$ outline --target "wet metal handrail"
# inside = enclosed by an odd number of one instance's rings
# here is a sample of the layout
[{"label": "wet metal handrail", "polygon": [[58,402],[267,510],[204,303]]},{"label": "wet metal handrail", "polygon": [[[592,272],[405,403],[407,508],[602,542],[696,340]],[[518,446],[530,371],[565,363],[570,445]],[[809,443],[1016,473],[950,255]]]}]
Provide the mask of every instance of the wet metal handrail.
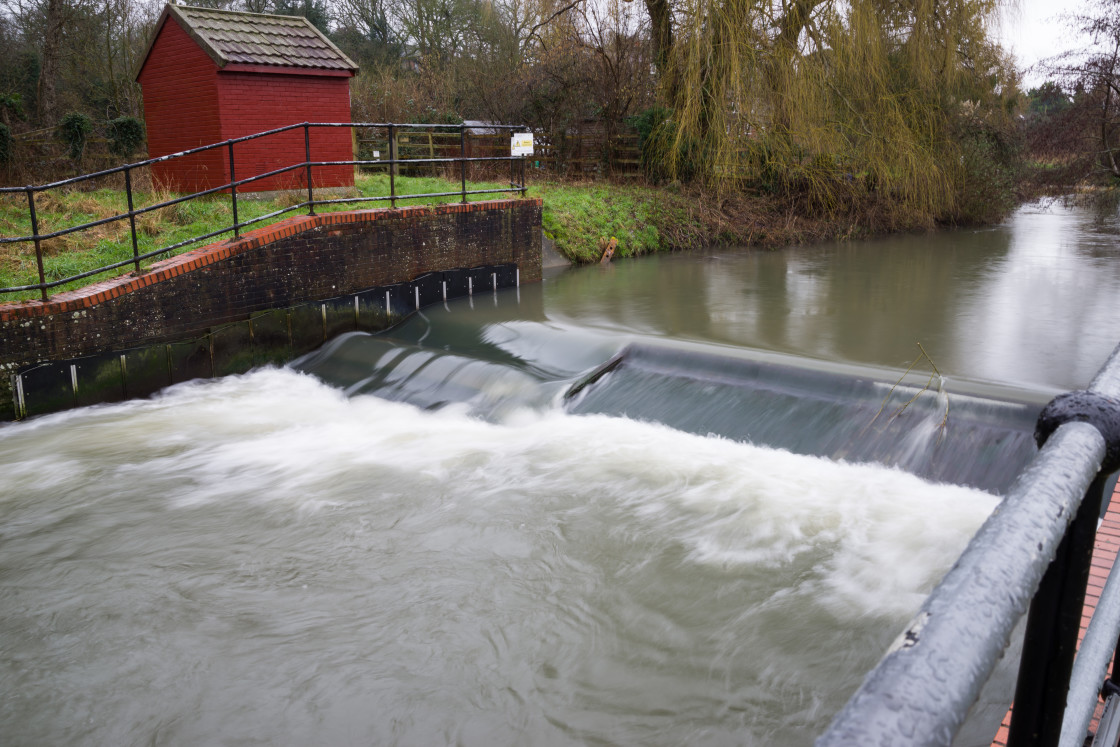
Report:
[{"label": "wet metal handrail", "polygon": [[[925,601],[917,615],[818,740],[818,747],[893,745],[949,745],[1010,641],[1011,632],[1030,605],[1007,745],[1058,745],[1070,692],[1069,730],[1080,729],[1079,745],[1084,738],[1084,704],[1073,700],[1088,697],[1090,718],[1101,687],[1099,659],[1115,652],[1120,614],[1102,616],[1103,631],[1096,635],[1112,641],[1103,654],[1087,649],[1070,684],[1105,475],[1115,470],[1120,459],[1120,350],[1118,346],[1086,391],[1059,396],[1041,413],[1036,438],[1043,442],[1038,454],[1017,479],[1004,500],[982,526],[955,565]],[[1114,605],[1111,592],[1102,607]],[[1082,681],[1096,678],[1088,688]]]},{"label": "wet metal handrail", "polygon": [[[0,244],[34,242],[39,283],[0,288],[0,294],[39,290],[43,301],[49,300],[47,290],[129,265],[140,273],[140,262],[231,231],[237,238],[242,228],[305,207],[310,215],[315,215],[315,205],[387,202],[395,209],[398,200],[411,198],[460,196],[462,203],[467,203],[469,195],[518,192],[525,197],[525,156],[488,156],[466,157],[466,134],[468,129],[483,129],[489,131],[525,131],[525,126],[487,124],[481,127],[475,125],[375,123],[314,123],[304,122],[227,140],[163,156],[36,186],[0,187],[0,194],[26,194],[32,233],[28,236],[0,237]],[[131,174],[135,169],[222,148],[228,149],[230,181],[222,185],[139,208],[134,206]],[[128,211],[112,216],[46,233],[40,233],[35,198],[36,194],[119,173],[124,175]],[[131,258],[56,280],[46,281],[43,257],[43,241],[128,218],[133,252]],[[233,222],[226,227],[142,254],[138,250],[136,216],[227,190],[230,194]],[[313,161],[311,157],[311,128],[339,128],[386,129],[390,144],[389,159],[371,160]],[[304,161],[242,179],[236,179],[234,145],[272,135],[302,128],[304,137]],[[314,167],[347,166],[386,166],[390,176],[390,195],[377,197],[315,199],[312,172]],[[307,184],[307,200],[245,221],[238,221],[238,187],[256,181],[303,170]],[[397,193],[395,177],[398,165],[449,164],[460,163],[461,190],[451,192],[417,193]],[[409,129],[447,130],[458,133],[459,157],[399,159],[394,134]],[[508,188],[468,190],[466,180],[467,163],[510,161],[510,179]],[[520,162],[520,180],[514,181],[515,165]]]}]

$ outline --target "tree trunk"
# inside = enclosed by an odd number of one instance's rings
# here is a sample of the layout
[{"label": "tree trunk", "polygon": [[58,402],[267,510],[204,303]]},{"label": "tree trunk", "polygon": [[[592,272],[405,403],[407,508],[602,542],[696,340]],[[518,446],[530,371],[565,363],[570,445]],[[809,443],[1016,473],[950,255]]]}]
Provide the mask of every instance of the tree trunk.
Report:
[{"label": "tree trunk", "polygon": [[40,123],[47,125],[53,124],[58,117],[56,84],[60,65],[61,48],[66,16],[65,0],[48,0],[44,39],[41,51],[41,65],[37,88],[38,112]]},{"label": "tree trunk", "polygon": [[653,56],[658,75],[665,87],[667,101],[674,102],[677,92],[673,74],[669,65],[673,46],[672,13],[668,0],[645,0],[645,4],[651,23],[651,34],[653,45]]}]

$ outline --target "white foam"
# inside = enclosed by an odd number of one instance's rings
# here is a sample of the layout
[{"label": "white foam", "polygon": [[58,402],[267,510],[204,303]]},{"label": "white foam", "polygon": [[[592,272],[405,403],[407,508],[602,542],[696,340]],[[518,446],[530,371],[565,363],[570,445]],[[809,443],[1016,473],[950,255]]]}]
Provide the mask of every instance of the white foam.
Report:
[{"label": "white foam", "polygon": [[876,466],[841,464],[620,418],[521,411],[499,424],[469,418],[459,406],[432,413],[367,396],[349,399],[311,377],[283,369],[266,369],[246,375],[173,387],[155,399],[73,412],[0,430],[0,460],[8,465],[0,494],[48,484],[53,493],[83,490],[93,479],[107,486],[133,483],[160,474],[159,499],[181,509],[232,501],[278,502],[304,513],[326,510],[374,491],[436,491],[454,500],[514,501],[561,495],[613,505],[686,548],[689,562],[730,570],[805,567],[803,589],[839,615],[864,615],[870,610],[904,616],[912,612],[998,501],[995,497],[970,489],[930,484],[905,473]]}]

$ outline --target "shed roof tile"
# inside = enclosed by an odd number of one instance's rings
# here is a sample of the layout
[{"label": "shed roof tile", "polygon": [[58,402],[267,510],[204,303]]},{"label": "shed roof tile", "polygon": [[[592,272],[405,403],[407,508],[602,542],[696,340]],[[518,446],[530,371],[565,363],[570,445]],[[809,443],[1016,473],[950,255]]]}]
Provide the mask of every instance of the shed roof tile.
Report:
[{"label": "shed roof tile", "polygon": [[322,70],[357,71],[358,66],[344,54],[308,20],[302,17],[259,14],[185,6],[168,5],[164,12],[176,16],[186,30],[221,68],[230,63],[310,68]]}]

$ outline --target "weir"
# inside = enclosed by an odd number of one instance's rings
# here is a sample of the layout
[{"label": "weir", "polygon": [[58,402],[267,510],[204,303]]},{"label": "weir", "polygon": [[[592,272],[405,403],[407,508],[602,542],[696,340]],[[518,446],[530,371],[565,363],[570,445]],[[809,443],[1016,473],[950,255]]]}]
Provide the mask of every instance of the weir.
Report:
[{"label": "weir", "polygon": [[[400,329],[382,335],[350,334],[293,363],[295,369],[312,373],[351,395],[369,394],[430,409],[464,403],[475,416],[499,420],[519,408],[541,409],[557,405],[574,414],[605,414],[664,424],[679,429],[849,462],[871,462],[898,468],[932,481],[969,486],[1000,494],[1036,453],[1033,424],[1046,401],[1039,392],[965,382],[929,383],[928,378],[865,367],[823,365],[782,355],[726,350],[710,345],[657,342],[632,342],[599,365],[580,372],[523,357],[517,345],[462,340],[445,348],[414,343],[425,323],[415,319]],[[551,346],[546,332],[536,343]]]}]

